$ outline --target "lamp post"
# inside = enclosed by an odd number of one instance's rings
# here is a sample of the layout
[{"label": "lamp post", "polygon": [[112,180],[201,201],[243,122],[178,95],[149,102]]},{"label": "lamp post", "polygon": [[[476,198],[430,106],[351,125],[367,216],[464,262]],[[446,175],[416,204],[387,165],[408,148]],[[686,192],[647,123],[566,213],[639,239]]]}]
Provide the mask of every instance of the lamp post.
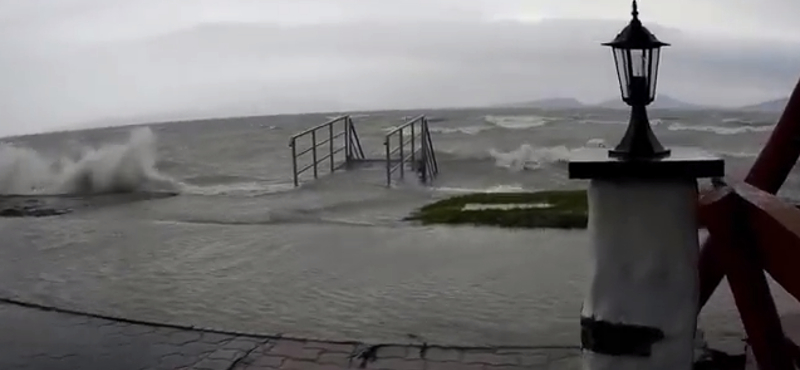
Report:
[{"label": "lamp post", "polygon": [[664,148],[653,133],[649,121],[646,108],[655,98],[661,48],[670,44],[659,41],[641,22],[638,17],[638,8],[635,0],[633,1],[632,21],[619,33],[613,41],[602,44],[612,48],[616,67],[622,100],[632,107],[630,119],[627,130],[623,138],[617,146],[609,151],[609,156],[630,159],[647,159],[663,157],[670,155],[670,150]]},{"label": "lamp post", "polygon": [[659,40],[643,26],[634,0],[633,18],[614,40],[605,44],[613,49],[622,100],[632,107],[630,121],[623,139],[612,150],[588,149],[575,153],[568,164],[569,178],[591,180],[588,188],[590,253],[590,280],[581,313],[581,336],[584,370],[690,370],[693,363],[693,341],[696,330],[699,288],[697,267],[699,250],[697,215],[697,178],[724,176],[724,161],[695,149],[665,149],[655,136],[648,122],[646,106],[654,100],[661,48],[668,45]]}]

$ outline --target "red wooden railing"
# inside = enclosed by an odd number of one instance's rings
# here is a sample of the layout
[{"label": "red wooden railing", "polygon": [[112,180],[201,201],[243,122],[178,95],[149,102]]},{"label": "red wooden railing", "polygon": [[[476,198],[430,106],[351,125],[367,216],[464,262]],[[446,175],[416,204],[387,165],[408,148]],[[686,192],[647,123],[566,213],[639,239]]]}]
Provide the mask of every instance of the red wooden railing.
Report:
[{"label": "red wooden railing", "polygon": [[[776,194],[783,184],[800,156],[800,113],[800,82],[799,80],[778,123],[747,176],[745,182],[771,194]],[[706,303],[723,278],[724,273],[719,259],[721,246],[712,235],[705,244],[701,252],[699,269],[701,278],[700,295],[701,308]]]},{"label": "red wooden railing", "polygon": [[[783,202],[776,197],[746,184],[739,184],[732,186],[725,186],[701,197],[700,217],[720,248],[716,262],[728,280],[747,335],[747,340],[752,349],[757,362],[762,370],[791,370],[795,361],[800,359],[791,349],[793,345],[785,335],[764,273],[764,269],[782,286],[795,297],[800,297],[800,281],[794,257],[800,255],[800,210]],[[784,347],[779,343],[788,343]]]},{"label": "red wooden railing", "polygon": [[700,196],[700,221],[709,231],[709,236],[701,251],[699,265],[701,310],[723,278],[727,277],[747,335],[747,341],[761,370],[788,370],[800,365],[800,348],[785,336],[764,272],[766,270],[772,278],[796,299],[800,300],[800,210],[775,196],[800,156],[800,83],[799,81],[778,123],[743,183],[721,186]]}]

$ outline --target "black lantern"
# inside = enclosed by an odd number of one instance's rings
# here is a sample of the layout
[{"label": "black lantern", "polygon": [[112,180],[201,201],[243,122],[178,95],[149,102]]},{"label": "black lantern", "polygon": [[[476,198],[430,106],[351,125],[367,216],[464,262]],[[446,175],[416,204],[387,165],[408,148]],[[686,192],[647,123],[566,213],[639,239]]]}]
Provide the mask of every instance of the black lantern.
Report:
[{"label": "black lantern", "polygon": [[610,156],[625,159],[654,159],[669,156],[670,150],[664,148],[655,136],[650,126],[645,107],[655,99],[655,95],[661,47],[670,45],[660,41],[639,21],[636,0],[633,0],[633,19],[616,37],[613,41],[602,44],[612,48],[618,76],[622,99],[626,103],[632,107],[630,122],[624,137],[616,147],[608,152]]}]

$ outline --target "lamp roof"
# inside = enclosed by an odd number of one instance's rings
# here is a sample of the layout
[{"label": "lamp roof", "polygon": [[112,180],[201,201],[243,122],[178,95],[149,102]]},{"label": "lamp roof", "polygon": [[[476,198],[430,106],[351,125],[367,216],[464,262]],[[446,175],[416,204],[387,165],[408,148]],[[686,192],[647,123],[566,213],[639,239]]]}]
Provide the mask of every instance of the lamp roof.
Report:
[{"label": "lamp roof", "polygon": [[669,46],[669,44],[661,41],[645,27],[642,24],[638,17],[638,8],[636,0],[633,0],[633,4],[632,19],[628,25],[617,35],[613,41],[601,44],[603,45],[621,49],[651,49],[665,46]]}]

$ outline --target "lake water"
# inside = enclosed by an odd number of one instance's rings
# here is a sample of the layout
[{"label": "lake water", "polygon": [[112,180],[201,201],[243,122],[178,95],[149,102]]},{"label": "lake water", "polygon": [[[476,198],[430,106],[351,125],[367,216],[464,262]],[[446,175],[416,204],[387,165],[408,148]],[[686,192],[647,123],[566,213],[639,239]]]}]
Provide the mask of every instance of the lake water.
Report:
[{"label": "lake water", "polygon": [[[293,188],[288,138],[296,132],[329,119],[325,114],[223,119],[71,132],[3,139],[0,148],[0,194],[33,195],[35,199],[67,205],[75,212],[57,217],[0,219],[4,241],[0,250],[0,295],[56,306],[127,317],[227,329],[323,338],[391,342],[426,341],[430,343],[476,345],[576,345],[579,335],[578,319],[586,277],[587,236],[584,231],[538,230],[508,230],[491,228],[420,226],[402,222],[402,218],[423,204],[452,194],[477,191],[583,188],[587,184],[567,179],[566,162],[572,152],[581,148],[616,144],[627,123],[627,111],[554,111],[508,110],[444,110],[423,112],[436,119],[430,125],[442,175],[430,187],[419,185],[411,177],[389,189],[381,163],[305,180],[300,188]],[[697,147],[725,157],[728,175],[742,178],[777,121],[776,114],[653,111],[651,115],[657,135],[666,146]],[[352,116],[368,157],[381,158],[384,133],[420,112],[372,112]],[[735,339],[742,330],[727,287],[723,285],[702,314],[702,324],[711,339]],[[799,176],[792,174],[781,195],[797,198]],[[794,302],[780,289],[776,293],[781,311],[790,311]]]}]

